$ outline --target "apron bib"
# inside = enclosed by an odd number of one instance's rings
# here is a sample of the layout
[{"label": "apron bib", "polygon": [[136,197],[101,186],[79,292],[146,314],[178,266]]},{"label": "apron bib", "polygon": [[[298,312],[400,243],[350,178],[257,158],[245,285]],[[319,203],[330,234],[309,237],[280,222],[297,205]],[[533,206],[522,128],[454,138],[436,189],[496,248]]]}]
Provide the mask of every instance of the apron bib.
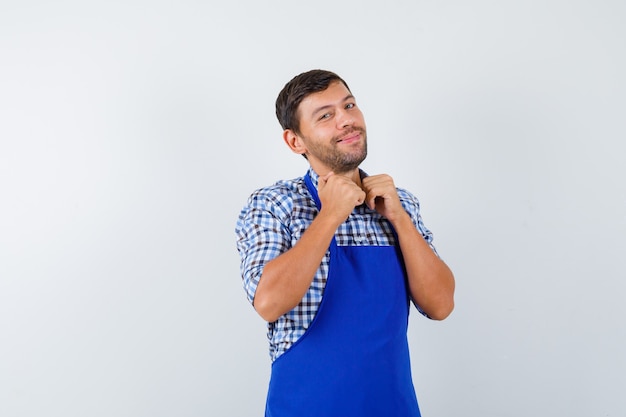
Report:
[{"label": "apron bib", "polygon": [[[330,248],[329,272],[322,300],[317,313],[304,335],[273,363],[265,411],[265,417],[325,417],[329,416],[348,417],[419,417],[420,413],[412,381],[407,336],[409,305],[404,271],[399,249],[394,246],[338,246],[333,238]],[[319,209],[321,205],[315,188],[307,172],[305,182]]]}]

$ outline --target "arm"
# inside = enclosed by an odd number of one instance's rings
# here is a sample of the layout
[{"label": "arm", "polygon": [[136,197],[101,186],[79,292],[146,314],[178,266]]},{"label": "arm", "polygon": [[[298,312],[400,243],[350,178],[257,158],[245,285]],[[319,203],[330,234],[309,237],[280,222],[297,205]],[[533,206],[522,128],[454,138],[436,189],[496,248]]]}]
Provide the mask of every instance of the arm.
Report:
[{"label": "arm", "polygon": [[371,209],[375,209],[390,221],[397,233],[408,277],[409,289],[412,299],[431,318],[437,320],[443,320],[451,313],[454,307],[454,296],[455,282],[452,272],[444,262],[434,252],[415,226],[409,215],[402,206],[392,179],[387,175],[378,175],[363,178],[363,188],[366,193],[366,202]]},{"label": "arm", "polygon": [[421,234],[416,228],[409,215],[405,213],[392,223],[397,233],[406,268],[411,296],[417,305],[431,318],[437,320],[443,320],[451,313],[454,307],[454,295],[455,283],[453,275],[449,268],[433,251]]},{"label": "arm", "polygon": [[330,173],[324,177],[319,178],[318,190],[322,208],[307,230],[302,235],[299,241],[290,249],[270,261],[265,265],[257,287],[253,303],[256,310],[266,321],[272,322],[298,305],[308,289],[338,227],[348,216],[356,205],[362,204],[365,194],[356,184],[345,177]]}]

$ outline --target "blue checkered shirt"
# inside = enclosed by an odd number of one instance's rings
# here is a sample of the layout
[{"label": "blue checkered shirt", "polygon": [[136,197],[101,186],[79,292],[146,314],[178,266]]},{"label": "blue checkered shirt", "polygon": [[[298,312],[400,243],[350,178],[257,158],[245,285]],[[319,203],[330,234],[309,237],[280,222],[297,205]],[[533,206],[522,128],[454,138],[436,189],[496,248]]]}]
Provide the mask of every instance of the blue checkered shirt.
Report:
[{"label": "blue checkered shirt", "polygon": [[[252,303],[265,264],[293,247],[314,219],[318,211],[314,201],[307,189],[303,177],[280,181],[271,186],[259,189],[252,193],[239,215],[236,227],[237,248],[241,258],[240,267],[244,286],[248,299]],[[274,322],[268,323],[268,335],[271,361],[274,361],[304,334],[315,316],[322,298],[329,267],[329,252],[327,251],[307,292],[297,306]],[[390,223],[375,211],[370,209],[365,205],[357,206],[344,223],[340,225],[335,234],[336,245],[363,246],[388,246],[396,244],[396,238]],[[436,254],[432,241],[432,233],[424,226],[419,212],[420,208],[417,198],[405,190],[398,188],[398,194],[404,208],[410,215],[417,228]],[[318,177],[314,170],[308,169],[313,183],[317,187]]]}]

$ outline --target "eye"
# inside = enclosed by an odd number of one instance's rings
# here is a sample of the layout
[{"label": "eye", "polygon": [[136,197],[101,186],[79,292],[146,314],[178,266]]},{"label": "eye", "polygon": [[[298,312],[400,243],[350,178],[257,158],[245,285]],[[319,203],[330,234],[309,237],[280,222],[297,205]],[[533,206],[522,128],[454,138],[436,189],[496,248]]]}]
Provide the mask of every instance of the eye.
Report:
[{"label": "eye", "polygon": [[347,104],[346,104],[345,108],[347,109],[351,109],[357,106],[353,103],[349,103]]},{"label": "eye", "polygon": [[319,118],[319,120],[329,119],[331,116],[331,114],[330,113],[326,113],[322,115]]}]

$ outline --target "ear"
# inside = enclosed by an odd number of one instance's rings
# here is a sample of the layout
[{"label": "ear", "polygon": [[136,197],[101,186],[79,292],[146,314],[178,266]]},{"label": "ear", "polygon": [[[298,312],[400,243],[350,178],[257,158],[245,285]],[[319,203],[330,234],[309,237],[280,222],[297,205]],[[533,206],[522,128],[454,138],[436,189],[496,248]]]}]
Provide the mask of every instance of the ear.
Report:
[{"label": "ear", "polygon": [[297,135],[294,131],[290,129],[286,129],[283,133],[283,138],[285,142],[294,153],[304,155],[307,151],[306,147],[300,136]]}]

